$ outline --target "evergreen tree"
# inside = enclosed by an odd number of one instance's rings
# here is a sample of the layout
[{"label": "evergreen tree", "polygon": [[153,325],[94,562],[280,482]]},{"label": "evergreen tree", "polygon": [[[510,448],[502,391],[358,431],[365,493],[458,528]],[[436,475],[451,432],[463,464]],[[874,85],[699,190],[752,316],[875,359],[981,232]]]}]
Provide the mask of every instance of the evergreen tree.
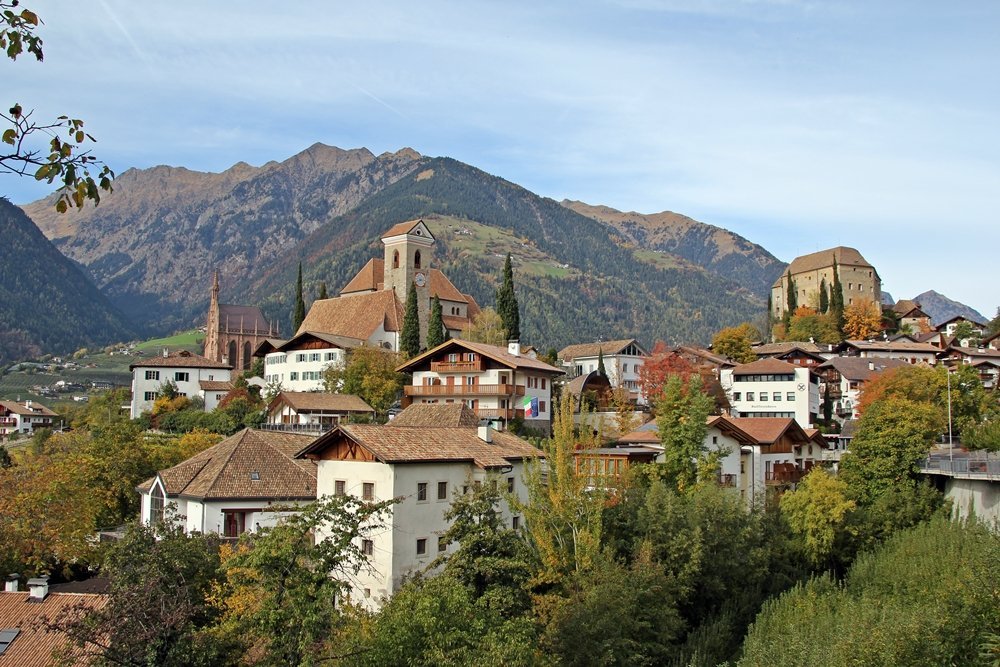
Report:
[{"label": "evergreen tree", "polygon": [[599,348],[599,353],[597,371],[600,375],[607,377],[606,369],[604,363],[603,350]]},{"label": "evergreen tree", "polygon": [[820,314],[825,314],[829,308],[829,296],[827,287],[825,282],[825,278],[821,278],[819,297],[819,310]]},{"label": "evergreen tree", "polygon": [[329,298],[326,283],[323,281],[320,285],[319,293],[317,297],[318,300],[324,300]]},{"label": "evergreen tree", "polygon": [[293,332],[297,332],[305,318],[305,306],[303,294],[302,265],[300,261],[298,268],[298,274],[296,286],[296,300],[292,320],[293,326],[292,328]]},{"label": "evergreen tree", "polygon": [[443,312],[439,297],[436,294],[432,299],[430,315],[426,340],[428,349],[432,349],[445,341],[445,333],[443,321]]},{"label": "evergreen tree", "polygon": [[496,293],[497,312],[501,315],[508,340],[519,340],[521,335],[520,328],[519,308],[514,290],[511,257],[509,252],[504,263],[502,282]]},{"label": "evergreen tree", "polygon": [[838,265],[834,256],[833,263],[833,283],[830,297],[829,310],[833,317],[836,328],[842,332],[844,325],[844,299],[842,287],[839,276]]},{"label": "evergreen tree", "polygon": [[401,335],[400,350],[406,357],[411,358],[419,354],[420,350],[420,331],[416,288],[415,283],[411,281],[409,287],[405,304],[405,312]]}]

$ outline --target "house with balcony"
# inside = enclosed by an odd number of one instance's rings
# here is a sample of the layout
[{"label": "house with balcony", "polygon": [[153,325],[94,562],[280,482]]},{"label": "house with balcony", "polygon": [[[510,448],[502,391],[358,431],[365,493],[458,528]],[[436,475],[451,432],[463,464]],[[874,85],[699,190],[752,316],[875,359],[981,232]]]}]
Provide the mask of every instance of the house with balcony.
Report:
[{"label": "house with balcony", "polygon": [[284,391],[278,393],[267,406],[266,429],[319,434],[329,430],[339,423],[359,416],[374,418],[375,410],[358,396],[350,394],[339,394],[320,392],[290,392]]},{"label": "house with balcony", "polygon": [[173,382],[180,396],[194,397],[202,395],[201,381],[231,382],[232,366],[224,362],[211,360],[205,357],[185,350],[169,353],[165,349],[162,355],[140,359],[131,364],[129,368],[132,373],[132,396],[130,408],[130,418],[136,419],[144,412],[152,410],[153,404],[166,382]]},{"label": "house with balcony", "polygon": [[610,341],[569,345],[558,352],[559,362],[569,378],[574,378],[592,373],[598,370],[602,357],[606,375],[612,387],[626,389],[635,400],[641,400],[639,389],[639,371],[648,352],[634,338]]},{"label": "house with balcony", "polygon": [[313,440],[315,436],[263,430],[245,429],[173,467],[159,472],[136,488],[141,497],[140,519],[145,525],[175,517],[187,532],[214,533],[233,540],[245,532],[274,525],[296,507],[316,500],[316,464],[311,460],[295,459],[295,454]]},{"label": "house with balcony", "polygon": [[836,354],[832,352],[832,346],[824,345],[822,346],[813,342],[800,342],[786,341],[788,342],[767,343],[752,346],[752,351],[761,359],[769,358],[784,361],[798,366],[809,367],[817,367]]},{"label": "house with balcony", "polygon": [[859,357],[865,359],[875,358],[882,359],[900,359],[912,364],[925,363],[933,366],[937,361],[937,355],[942,349],[928,342],[918,342],[906,336],[888,340],[846,340],[837,347],[838,356]]},{"label": "house with balcony", "polygon": [[347,350],[359,347],[365,343],[363,339],[311,331],[303,331],[287,341],[268,339],[261,343],[255,351],[255,356],[264,358],[264,381],[291,392],[310,392],[324,390],[324,373],[330,367],[342,366],[345,362]]},{"label": "house with balcony", "polygon": [[819,377],[811,368],[796,365],[775,359],[762,359],[751,363],[738,365],[732,368],[723,369],[720,380],[730,402],[732,416],[739,418],[794,418],[802,428],[811,428],[818,420],[820,405]]},{"label": "house with balcony", "polygon": [[452,339],[417,356],[398,367],[399,372],[412,373],[412,385],[404,387],[403,407],[420,403],[441,404],[463,403],[481,419],[487,419],[506,426],[511,419],[522,419],[526,427],[549,432],[552,413],[552,380],[563,375],[563,371],[539,360],[522,355],[518,343],[510,343],[507,348],[457,339]]},{"label": "house with balcony", "polygon": [[963,347],[956,344],[948,347],[938,355],[939,362],[950,367],[959,364],[969,365],[975,368],[979,374],[980,379],[985,389],[996,389],[1000,384],[1000,350],[987,347],[982,344],[978,347]]},{"label": "house with balcony", "polygon": [[910,365],[907,361],[895,359],[848,357],[834,357],[816,369],[822,379],[820,387],[822,399],[831,401],[833,414],[839,422],[860,418],[858,406],[865,384],[886,370]]},{"label": "house with balcony", "polygon": [[936,331],[943,335],[949,342],[954,337],[959,326],[965,323],[975,336],[975,342],[968,338],[953,342],[962,346],[969,346],[970,343],[974,343],[981,339],[988,328],[988,324],[960,316],[954,316],[948,320],[939,324],[935,327]]},{"label": "house with balcony", "polygon": [[42,428],[52,428],[59,418],[57,414],[45,406],[32,400],[26,400],[22,402],[14,401],[0,400],[0,436],[8,436],[15,433],[29,435],[33,434],[35,430]]},{"label": "house with balcony", "polygon": [[[451,524],[444,518],[456,494],[467,493],[476,484],[497,483],[503,491],[526,503],[528,497],[523,475],[529,462],[543,456],[542,452],[527,442],[507,432],[496,431],[487,425],[478,426],[479,420],[469,408],[460,404],[413,404],[387,425],[341,424],[303,448],[297,458],[316,463],[318,475],[317,492],[319,496],[353,495],[365,501],[397,500],[388,511],[385,528],[359,536],[356,543],[371,564],[351,579],[351,600],[373,612],[402,586],[408,576],[427,568],[437,557],[453,552],[456,545],[448,544],[443,536]],[[505,524],[515,530],[521,527],[523,519],[502,500],[498,510]],[[329,533],[321,528],[317,531],[319,540]]]}]

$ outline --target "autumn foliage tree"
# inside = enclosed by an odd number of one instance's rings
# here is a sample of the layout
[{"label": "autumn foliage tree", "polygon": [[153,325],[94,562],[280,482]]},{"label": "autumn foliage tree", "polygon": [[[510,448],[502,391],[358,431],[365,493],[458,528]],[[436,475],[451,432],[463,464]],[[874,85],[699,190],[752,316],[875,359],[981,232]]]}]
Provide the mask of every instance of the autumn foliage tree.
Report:
[{"label": "autumn foliage tree", "polygon": [[749,363],[756,360],[756,355],[752,349],[752,343],[760,338],[760,332],[750,323],[745,322],[737,326],[724,328],[716,334],[712,341],[712,350],[717,354],[729,358],[738,363]]},{"label": "autumn foliage tree", "polygon": [[861,300],[844,308],[844,322],[843,331],[845,338],[853,340],[868,340],[878,335],[881,330],[882,320],[881,308],[874,301]]},{"label": "autumn foliage tree", "polygon": [[678,376],[685,382],[695,370],[694,365],[678,353],[669,349],[664,341],[657,341],[649,355],[644,358],[639,370],[639,385],[641,394],[653,403],[663,392],[668,380],[673,376]]}]

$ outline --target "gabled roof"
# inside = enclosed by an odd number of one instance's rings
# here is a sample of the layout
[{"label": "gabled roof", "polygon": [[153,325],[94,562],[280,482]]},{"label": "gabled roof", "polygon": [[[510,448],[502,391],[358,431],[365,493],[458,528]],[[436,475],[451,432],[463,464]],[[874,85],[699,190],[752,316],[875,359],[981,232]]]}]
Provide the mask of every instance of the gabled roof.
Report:
[{"label": "gabled roof", "polygon": [[[340,296],[349,296],[360,293],[384,290],[384,259],[373,258],[356,274],[340,292]],[[472,296],[461,293],[450,280],[438,269],[432,268],[428,270],[429,292],[431,296],[438,296],[439,299],[459,303],[475,303],[475,312],[479,312],[479,308]],[[476,314],[470,311],[470,317]]]},{"label": "gabled roof", "polygon": [[204,391],[230,391],[235,387],[231,381],[215,381],[201,380],[199,383],[200,389]]},{"label": "gabled roof", "polygon": [[601,352],[605,355],[611,355],[619,353],[630,345],[634,345],[638,348],[641,355],[647,354],[635,338],[631,339],[626,339],[588,343],[575,344],[564,347],[558,354],[558,358],[562,360],[569,361],[580,358],[598,357]]},{"label": "gabled roof", "polygon": [[43,601],[28,601],[29,591],[11,592],[0,591],[0,629],[15,629],[19,631],[0,657],[0,665],[7,667],[45,667],[54,664],[52,656],[54,650],[66,651],[72,665],[86,665],[92,662],[84,647],[75,646],[63,632],[48,630],[41,622],[43,617],[54,620],[64,614],[74,619],[87,612],[103,608],[109,602],[106,595],[52,592],[52,588]]},{"label": "gabled roof", "polygon": [[516,370],[533,370],[558,375],[565,374],[563,371],[544,362],[521,355],[512,355],[506,348],[460,339],[451,339],[434,348],[419,355],[396,368],[400,372],[411,372],[426,363],[429,367],[431,357],[451,349],[462,349],[477,353],[492,360]]},{"label": "gabled roof", "polygon": [[399,331],[403,320],[403,305],[392,290],[384,290],[368,293],[360,293],[314,302],[309,310],[296,335],[303,333],[321,333],[355,339],[366,340],[382,325],[386,331]]},{"label": "gabled roof", "polygon": [[341,291],[339,295],[344,296],[353,292],[364,291],[372,291],[381,290],[383,286],[384,272],[384,260],[373,258],[366,263],[362,268],[348,283]]},{"label": "gabled roof", "polygon": [[255,306],[223,304],[219,304],[219,326],[223,330],[233,327],[248,331],[258,331],[262,333],[271,332],[278,333],[275,326],[267,321],[259,307]]},{"label": "gabled roof", "polygon": [[318,341],[329,344],[332,347],[344,349],[350,349],[361,346],[365,341],[364,339],[348,337],[329,333],[309,331],[300,331],[291,339],[284,342],[273,351],[288,352],[299,350],[304,343],[314,341]]},{"label": "gabled roof", "polygon": [[129,369],[152,367],[197,368],[232,369],[232,365],[219,361],[211,360],[201,355],[185,350],[171,352],[167,356],[159,355],[138,359],[129,365]]},{"label": "gabled roof", "polygon": [[697,357],[710,364],[721,367],[731,367],[736,365],[734,362],[722,356],[715,354],[704,348],[689,346],[678,346],[671,350],[682,355],[688,355]]},{"label": "gabled roof", "polygon": [[897,302],[892,308],[893,312],[901,318],[931,318],[922,309],[919,303],[914,300],[903,299]]},{"label": "gabled roof", "polygon": [[428,427],[432,426],[477,427],[480,421],[475,412],[462,403],[445,404],[416,403],[409,406],[392,419],[390,425],[398,427]]},{"label": "gabled roof", "polygon": [[760,445],[770,445],[779,440],[782,436],[787,435],[801,442],[807,442],[809,437],[801,426],[792,418],[763,417],[757,418],[744,418],[722,417],[752,438]]},{"label": "gabled roof", "polygon": [[966,321],[978,328],[983,329],[987,327],[986,323],[976,321],[960,315],[958,315],[942,322],[936,326],[936,330],[942,331],[951,323],[961,321]]},{"label": "gabled roof", "polygon": [[[168,496],[191,498],[204,501],[221,500],[314,500],[316,496],[316,467],[313,462],[294,458],[295,453],[312,440],[312,436],[273,431],[245,429],[202,452],[171,468],[159,472],[157,476],[161,481]],[[140,485],[137,490],[149,492],[156,478],[152,478]],[[257,479],[252,479],[251,473],[256,473]]]},{"label": "gabled roof", "polygon": [[11,413],[27,416],[40,416],[55,417],[59,415],[45,406],[34,401],[31,401],[29,406],[27,401],[20,402],[4,400],[0,400],[0,405]]},{"label": "gabled roof", "polygon": [[826,351],[825,348],[815,343],[806,341],[789,341],[783,342],[761,344],[752,346],[752,351],[759,356],[779,356],[793,351],[798,350],[814,355]]},{"label": "gabled roof", "polygon": [[544,457],[544,453],[527,442],[507,432],[492,431],[492,442],[488,443],[479,438],[477,427],[456,427],[396,426],[391,422],[387,425],[340,425],[315,440],[296,455],[300,458],[319,454],[345,437],[367,450],[377,461],[388,464],[440,462],[467,462],[484,469],[505,467],[516,461]]},{"label": "gabled roof", "polygon": [[950,352],[955,352],[964,357],[980,360],[991,359],[1000,359],[1000,350],[996,350],[991,348],[980,348],[962,347],[958,345],[952,345],[938,354],[939,358],[950,356]]},{"label": "gabled roof", "polygon": [[886,370],[911,365],[903,359],[846,357],[835,357],[816,367],[818,371],[828,368],[833,368],[843,377],[852,381],[866,381],[876,374]]},{"label": "gabled roof", "polygon": [[430,231],[422,219],[416,219],[399,223],[393,226],[382,235],[382,239],[400,235],[408,234],[420,225],[423,225],[430,235]]},{"label": "gabled roof", "polygon": [[346,413],[353,412],[373,413],[374,409],[357,395],[320,392],[297,392],[283,391],[276,395],[268,405],[268,412],[273,411],[279,404],[285,404],[291,407],[298,413],[316,411],[342,412]]},{"label": "gabled roof", "polygon": [[285,339],[275,338],[264,338],[253,351],[253,357],[263,357],[272,352],[282,345],[287,342]]},{"label": "gabled roof", "polygon": [[779,374],[794,374],[796,369],[800,367],[790,363],[776,359],[769,358],[765,358],[746,364],[742,364],[738,365],[733,368],[733,375]]},{"label": "gabled roof", "polygon": [[840,349],[849,348],[853,348],[859,351],[915,352],[928,353],[936,354],[940,349],[928,343],[912,342],[906,340],[894,341],[877,340],[873,341],[855,340],[847,340],[841,344]]},{"label": "gabled roof", "polygon": [[872,265],[865,260],[859,251],[850,247],[839,246],[832,248],[797,257],[792,261],[772,286],[780,287],[787,276],[793,276],[800,273],[817,270],[832,266],[835,257],[838,266],[856,266],[874,269]]}]

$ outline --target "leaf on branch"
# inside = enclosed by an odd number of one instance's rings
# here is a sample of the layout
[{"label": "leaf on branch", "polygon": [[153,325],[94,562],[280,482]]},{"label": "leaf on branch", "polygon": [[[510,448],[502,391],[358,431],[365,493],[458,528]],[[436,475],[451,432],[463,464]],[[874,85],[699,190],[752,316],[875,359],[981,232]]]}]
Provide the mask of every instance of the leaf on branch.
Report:
[{"label": "leaf on branch", "polygon": [[3,142],[12,145],[14,144],[16,139],[17,133],[15,129],[12,128],[5,131],[2,138]]}]

